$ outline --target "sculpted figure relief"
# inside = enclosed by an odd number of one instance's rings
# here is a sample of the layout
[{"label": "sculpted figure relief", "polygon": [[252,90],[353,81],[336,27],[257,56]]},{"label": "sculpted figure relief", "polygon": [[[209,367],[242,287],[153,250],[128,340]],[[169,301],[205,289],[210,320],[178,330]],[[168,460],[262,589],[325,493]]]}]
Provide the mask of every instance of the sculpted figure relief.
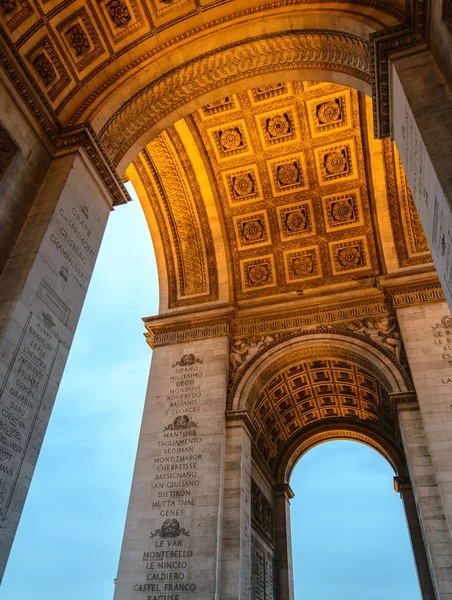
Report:
[{"label": "sculpted figure relief", "polygon": [[392,353],[399,361],[402,353],[402,341],[401,336],[398,330],[398,325],[395,317],[384,316],[379,318],[368,318],[361,321],[353,321],[347,325],[347,330],[369,337],[375,342],[382,345]]},{"label": "sculpted figure relief", "polygon": [[231,344],[230,357],[230,362],[232,373],[233,374],[244,364],[250,360],[254,356],[263,348],[267,346],[279,337],[279,333],[274,335],[268,335],[259,337],[255,336],[245,339],[233,340]]}]

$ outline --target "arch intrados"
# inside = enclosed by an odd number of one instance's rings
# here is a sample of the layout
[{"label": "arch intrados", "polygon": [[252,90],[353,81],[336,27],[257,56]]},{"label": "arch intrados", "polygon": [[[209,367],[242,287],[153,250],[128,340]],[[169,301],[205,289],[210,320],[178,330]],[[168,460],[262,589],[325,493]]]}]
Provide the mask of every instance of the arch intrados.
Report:
[{"label": "arch intrados", "polygon": [[323,443],[342,440],[358,442],[373,449],[386,459],[397,476],[406,475],[406,462],[402,451],[376,432],[362,424],[354,423],[343,423],[332,426],[327,423],[323,423],[302,431],[291,439],[289,444],[283,451],[274,469],[276,484],[289,483],[295,466],[302,457],[313,448]]},{"label": "arch intrados", "polygon": [[[142,88],[171,70],[194,59],[209,50],[217,49],[218,39],[228,40],[228,46],[238,46],[247,42],[252,31],[253,39],[260,40],[269,35],[286,35],[299,29],[301,23],[304,30],[332,30],[344,34],[351,34],[367,41],[371,33],[400,23],[404,16],[404,8],[397,2],[376,2],[372,0],[360,0],[352,6],[346,2],[317,2],[297,4],[276,3],[272,5],[254,7],[246,0],[238,1],[236,10],[225,18],[223,9],[210,11],[180,23],[190,23],[190,29],[172,28],[164,30],[148,44],[146,40],[115,56],[115,68],[113,72],[104,72],[108,79],[101,81],[94,91],[91,86],[79,92],[80,101],[72,101],[59,116],[70,125],[80,122],[90,121],[96,132],[100,132],[114,113]],[[211,17],[207,22],[205,16]]]},{"label": "arch intrados", "polygon": [[[318,80],[336,82],[370,94],[370,74],[369,35],[383,26],[397,23],[395,16],[389,16],[387,21],[370,26],[362,21],[373,2],[365,0],[364,13],[351,11],[349,5],[339,9],[335,3],[330,7],[320,5],[296,18],[298,6],[280,17],[271,13],[264,19],[261,14],[228,25],[227,38],[219,27],[205,34],[200,54],[200,37],[189,39],[189,32],[180,45],[172,47],[169,41],[160,52],[152,51],[153,56],[141,64],[142,57],[136,60],[137,65],[131,76],[128,64],[121,65],[119,58],[116,72],[81,104],[69,120],[69,124],[88,120],[100,136],[106,150],[119,172],[123,172],[134,158],[149,141],[170,125],[201,107],[226,95],[254,87],[265,77],[268,83],[291,80]],[[335,42],[308,44],[295,43],[296,36],[334,36]],[[218,49],[217,40],[226,38],[229,42]],[[350,40],[362,45],[362,49],[350,48]],[[388,4],[394,10],[401,10]],[[301,22],[304,29],[298,29]]]},{"label": "arch intrados", "polygon": [[376,371],[380,373],[382,383],[386,380],[389,385],[389,392],[404,392],[410,389],[409,379],[396,359],[375,344],[356,335],[323,331],[319,332],[313,332],[305,331],[285,339],[270,346],[250,360],[235,383],[232,397],[229,402],[229,410],[236,411],[247,410],[247,403],[255,384],[263,375],[268,370],[278,362],[287,364],[306,358],[311,358],[316,351],[327,359],[329,354],[334,358],[347,356],[349,360],[362,364],[371,371]]},{"label": "arch intrados", "polygon": [[176,110],[171,112],[159,121],[148,128],[128,149],[117,165],[116,170],[122,175],[138,154],[157,136],[180,119],[187,117],[204,106],[232,94],[236,94],[261,85],[265,76],[265,84],[275,84],[283,82],[304,81],[322,81],[330,83],[337,83],[358,90],[371,97],[371,84],[351,74],[329,70],[300,68],[295,70],[279,71],[270,72],[250,77],[240,81],[232,81],[192,99]]}]

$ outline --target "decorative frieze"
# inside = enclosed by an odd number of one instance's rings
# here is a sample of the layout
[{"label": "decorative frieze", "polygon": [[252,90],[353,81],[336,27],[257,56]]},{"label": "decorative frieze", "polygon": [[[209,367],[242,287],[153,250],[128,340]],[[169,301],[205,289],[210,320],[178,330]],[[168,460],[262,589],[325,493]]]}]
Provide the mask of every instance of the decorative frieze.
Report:
[{"label": "decorative frieze", "polygon": [[181,323],[175,322],[153,323],[153,318],[143,319],[147,330],[146,339],[151,348],[167,344],[186,342],[192,340],[203,338],[215,337],[229,334],[230,330],[230,315],[223,315],[203,318],[193,318]]}]

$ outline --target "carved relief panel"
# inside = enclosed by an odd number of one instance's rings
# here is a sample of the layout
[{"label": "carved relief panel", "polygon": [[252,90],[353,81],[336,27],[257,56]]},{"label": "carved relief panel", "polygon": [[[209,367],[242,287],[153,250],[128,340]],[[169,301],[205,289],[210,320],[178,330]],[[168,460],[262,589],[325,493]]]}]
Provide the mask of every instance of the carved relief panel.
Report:
[{"label": "carved relief panel", "polygon": [[252,558],[251,562],[252,570],[252,583],[251,600],[275,600],[274,558],[252,537]]}]

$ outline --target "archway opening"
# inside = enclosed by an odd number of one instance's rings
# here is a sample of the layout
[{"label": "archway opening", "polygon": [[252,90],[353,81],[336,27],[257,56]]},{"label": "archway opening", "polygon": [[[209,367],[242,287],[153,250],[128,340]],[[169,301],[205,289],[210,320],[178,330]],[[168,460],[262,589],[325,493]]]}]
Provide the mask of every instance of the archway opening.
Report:
[{"label": "archway opening", "polygon": [[315,446],[299,460],[292,473],[290,484],[295,494],[291,504],[291,519],[295,596],[297,600],[304,598],[323,600],[334,598],[338,600],[413,600],[421,598],[402,500],[394,491],[392,483],[394,472],[390,464],[375,450],[357,442],[337,440]]}]

